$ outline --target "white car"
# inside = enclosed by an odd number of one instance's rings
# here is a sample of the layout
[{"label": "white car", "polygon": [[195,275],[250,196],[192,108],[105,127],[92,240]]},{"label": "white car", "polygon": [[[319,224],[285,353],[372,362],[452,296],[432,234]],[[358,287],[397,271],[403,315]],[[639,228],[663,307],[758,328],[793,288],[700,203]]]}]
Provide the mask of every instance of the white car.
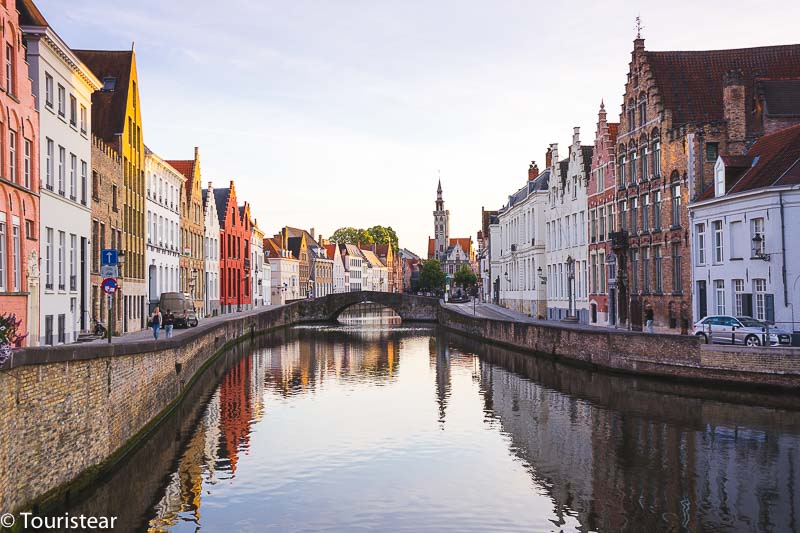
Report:
[{"label": "white car", "polygon": [[737,317],[725,315],[714,315],[705,317],[694,324],[693,334],[702,339],[705,343],[738,344],[749,346],[762,346],[765,336],[769,335],[769,345],[791,345],[792,340],[790,333],[774,326],[770,326],[764,322],[748,317],[743,316]]}]

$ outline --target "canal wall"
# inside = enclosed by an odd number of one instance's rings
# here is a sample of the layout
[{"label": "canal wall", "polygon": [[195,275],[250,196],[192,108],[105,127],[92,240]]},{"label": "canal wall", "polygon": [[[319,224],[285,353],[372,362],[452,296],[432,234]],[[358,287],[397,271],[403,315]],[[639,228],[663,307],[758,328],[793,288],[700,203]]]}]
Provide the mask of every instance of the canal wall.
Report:
[{"label": "canal wall", "polygon": [[788,348],[756,348],[702,344],[695,336],[642,333],[549,322],[526,323],[471,316],[446,305],[439,310],[439,323],[444,327],[463,334],[520,350],[548,355],[560,360],[634,374],[752,386],[760,386],[785,389],[800,389],[800,350]]},{"label": "canal wall", "polygon": [[171,339],[85,344],[30,348],[14,351],[13,357],[0,368],[0,511],[7,512],[65,496],[70,491],[79,490],[99,473],[108,470],[155,428],[159,421],[174,408],[193,382],[214,358],[237,343],[258,333],[305,320],[298,305],[289,305],[206,323]]}]

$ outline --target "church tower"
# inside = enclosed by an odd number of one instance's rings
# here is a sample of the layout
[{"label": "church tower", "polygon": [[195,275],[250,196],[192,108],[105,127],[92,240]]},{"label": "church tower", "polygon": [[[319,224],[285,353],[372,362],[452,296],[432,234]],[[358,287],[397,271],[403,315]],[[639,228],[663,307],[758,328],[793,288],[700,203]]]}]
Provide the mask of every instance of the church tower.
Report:
[{"label": "church tower", "polygon": [[437,192],[436,209],[433,213],[435,225],[435,245],[433,257],[442,261],[449,245],[449,211],[444,209],[444,201],[442,195],[442,190],[441,181],[439,180]]}]

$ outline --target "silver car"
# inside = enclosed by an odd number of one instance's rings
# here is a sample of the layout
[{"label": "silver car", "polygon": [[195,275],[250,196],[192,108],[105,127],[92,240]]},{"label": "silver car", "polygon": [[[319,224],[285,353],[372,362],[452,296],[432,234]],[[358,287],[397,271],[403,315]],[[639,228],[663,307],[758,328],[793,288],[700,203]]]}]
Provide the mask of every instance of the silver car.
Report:
[{"label": "silver car", "polygon": [[733,344],[740,344],[748,346],[761,346],[767,334],[769,338],[769,345],[791,345],[791,333],[750,317],[737,317],[725,315],[713,315],[705,317],[693,325],[693,334],[699,337],[706,343]]}]

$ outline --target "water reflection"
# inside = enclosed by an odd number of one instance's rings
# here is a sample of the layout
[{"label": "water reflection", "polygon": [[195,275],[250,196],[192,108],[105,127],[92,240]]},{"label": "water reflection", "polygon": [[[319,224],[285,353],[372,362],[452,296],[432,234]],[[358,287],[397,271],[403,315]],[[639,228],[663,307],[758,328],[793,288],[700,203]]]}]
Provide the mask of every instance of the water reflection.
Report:
[{"label": "water reflection", "polygon": [[121,530],[180,531],[348,530],[479,531],[797,531],[800,508],[800,424],[796,397],[759,395],[599,374],[481,344],[425,326],[308,326],[277,332],[216,361],[178,411],[113,476],[67,509],[72,513],[120,515]]}]

